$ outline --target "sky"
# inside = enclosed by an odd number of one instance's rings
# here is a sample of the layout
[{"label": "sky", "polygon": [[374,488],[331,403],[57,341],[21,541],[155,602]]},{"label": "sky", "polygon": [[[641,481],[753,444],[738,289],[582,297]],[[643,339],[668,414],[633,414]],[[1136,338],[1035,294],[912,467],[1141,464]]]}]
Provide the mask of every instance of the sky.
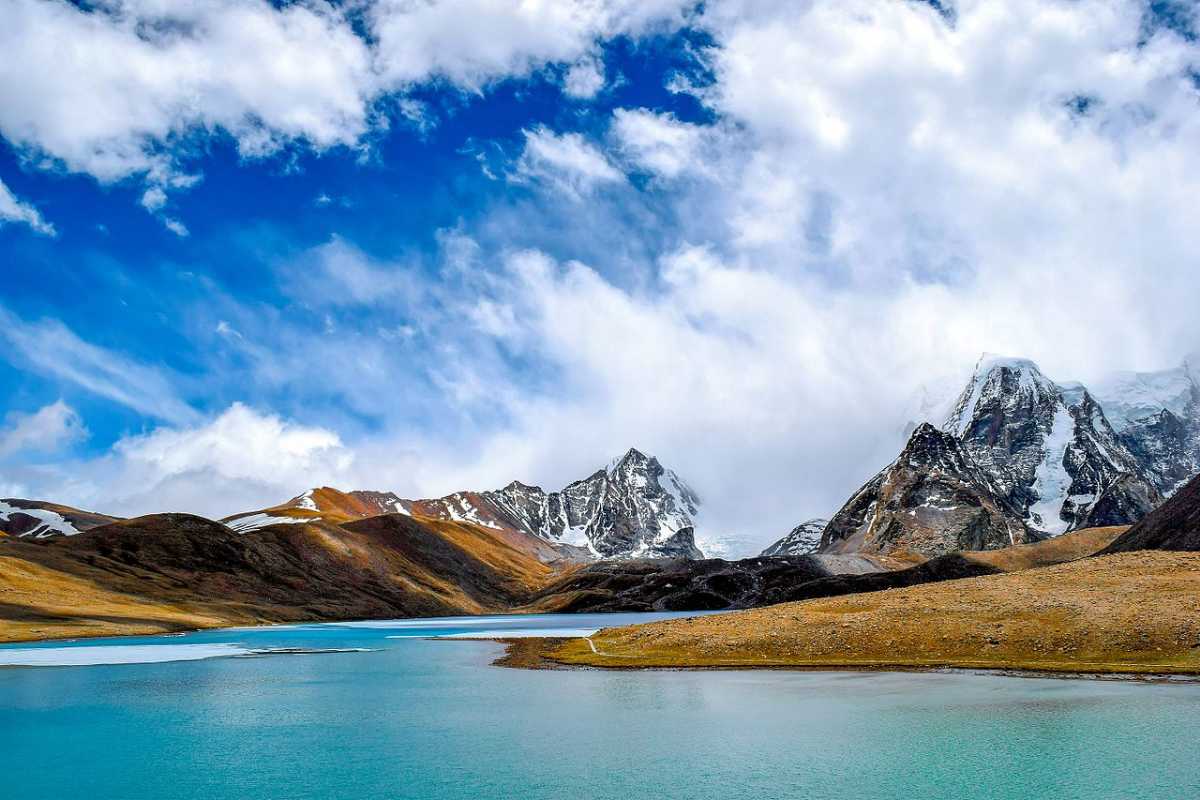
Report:
[{"label": "sky", "polygon": [[366,0],[291,2],[252,0],[0,0],[0,493],[122,515],[178,510],[216,517],[279,503],[314,485],[387,490],[419,498],[522,481],[557,490],[635,445],[691,482],[705,504],[698,538],[712,553],[751,554],[808,517],[828,516],[899,450],[903,428],[926,396],[957,386],[983,351],[1030,357],[1059,381],[1174,366],[1200,346],[1196,205],[1200,181],[1200,16],[1194,3],[1133,0],[706,0]]}]

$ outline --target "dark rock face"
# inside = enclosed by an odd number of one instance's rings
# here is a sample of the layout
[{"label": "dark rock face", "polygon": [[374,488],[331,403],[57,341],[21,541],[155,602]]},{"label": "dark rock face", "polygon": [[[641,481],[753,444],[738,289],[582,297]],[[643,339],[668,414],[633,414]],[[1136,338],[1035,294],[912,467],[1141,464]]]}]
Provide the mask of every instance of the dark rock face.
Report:
[{"label": "dark rock face", "polygon": [[857,492],[825,527],[820,546],[820,553],[888,553],[903,549],[930,557],[960,550],[996,549],[1036,538],[1021,522],[1019,513],[991,478],[972,463],[954,437],[926,423],[917,427],[901,455]]},{"label": "dark rock face", "polygon": [[822,534],[829,521],[825,519],[812,519],[804,522],[794,528],[785,536],[762,551],[761,556],[804,555],[817,552],[820,546]]},{"label": "dark rock face", "polygon": [[554,609],[563,612],[594,612],[737,609],[890,588],[995,573],[998,569],[951,554],[905,570],[852,575],[833,575],[817,556],[760,557],[731,562],[716,559],[700,560],[606,562],[589,566],[548,587],[538,596],[543,603],[549,601]]},{"label": "dark rock face", "polygon": [[1200,472],[1200,403],[1195,398],[1188,406],[1182,418],[1166,408],[1152,416],[1132,421],[1120,434],[1121,440],[1143,466],[1163,494],[1168,496]]},{"label": "dark rock face", "polygon": [[1200,551],[1200,478],[1194,478],[1163,504],[1115,540],[1100,554],[1145,550]]},{"label": "dark rock face", "polygon": [[[1132,523],[1162,498],[1154,482],[1111,427],[1097,401],[1080,385],[1061,387],[1044,376],[1034,363],[1025,360],[984,357],[943,428],[956,436],[970,459],[989,476],[1007,503],[1018,509],[1023,523],[1033,529],[1052,536],[1088,525],[1094,504],[1104,498],[1104,509],[1098,514],[1116,520],[1113,524]],[[1131,515],[1119,520],[1122,511]]]},{"label": "dark rock face", "polygon": [[560,491],[547,493],[539,487],[514,482],[497,491],[463,492],[432,500],[401,501],[407,512],[440,518],[468,521],[491,527],[502,527],[527,532],[550,541],[585,548],[598,558],[702,558],[694,540],[694,518],[699,512],[700,499],[675,473],[662,467],[657,459],[632,448],[621,459]]}]

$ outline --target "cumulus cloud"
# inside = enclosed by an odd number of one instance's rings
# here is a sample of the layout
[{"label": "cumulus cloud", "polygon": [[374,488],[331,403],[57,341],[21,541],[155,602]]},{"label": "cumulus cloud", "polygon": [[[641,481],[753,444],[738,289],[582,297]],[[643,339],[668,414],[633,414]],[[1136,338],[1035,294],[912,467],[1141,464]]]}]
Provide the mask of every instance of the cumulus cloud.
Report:
[{"label": "cumulus cloud", "polygon": [[589,142],[579,133],[555,133],[541,126],[524,132],[525,140],[523,151],[515,167],[514,178],[524,181],[542,181],[572,196],[578,197],[588,193],[597,186],[622,182],[624,175],[597,146]]},{"label": "cumulus cloud", "polygon": [[657,113],[644,109],[618,109],[614,112],[613,131],[619,149],[632,163],[645,170],[667,178],[674,178],[686,171],[705,171],[704,164],[699,160],[705,136],[704,128],[698,125],[682,122],[669,113]]},{"label": "cumulus cloud", "polygon": [[576,99],[590,99],[600,92],[604,88],[606,80],[603,61],[595,55],[589,55],[571,65],[566,72],[563,79],[563,91],[569,96]]},{"label": "cumulus cloud", "polygon": [[546,63],[573,62],[591,50],[597,40],[624,34],[637,35],[647,30],[681,24],[694,3],[681,0],[567,0],[515,3],[498,0],[444,0],[413,3],[408,0],[383,0],[372,5],[369,13],[377,40],[381,75],[388,84],[408,85],[439,76],[463,88],[478,90],[497,78],[527,75]]},{"label": "cumulus cloud", "polygon": [[10,412],[0,430],[0,459],[34,453],[51,453],[87,437],[87,429],[77,412],[63,401],[59,400],[30,414]]},{"label": "cumulus cloud", "polygon": [[324,4],[290,4],[280,9],[259,0],[164,4],[150,0],[117,0],[87,8],[55,0],[16,0],[6,11],[0,46],[7,55],[0,66],[0,131],[13,144],[72,171],[84,172],[108,182],[139,173],[161,181],[176,172],[176,156],[185,154],[190,131],[223,130],[232,135],[245,155],[271,152],[289,140],[302,139],[319,148],[354,143],[368,127],[367,99],[371,89],[371,59],[366,43],[352,32],[343,16]]},{"label": "cumulus cloud", "polygon": [[4,182],[0,180],[0,225],[7,223],[15,223],[27,225],[34,231],[41,234],[51,236],[56,235],[56,230],[50,223],[46,222],[36,208],[14,196]]},{"label": "cumulus cloud", "polygon": [[29,471],[22,474],[26,491],[53,492],[52,499],[79,507],[121,515],[182,511],[217,518],[282,502],[309,486],[341,483],[354,458],[335,433],[319,427],[307,426],[236,403],[214,417],[191,425],[159,427],[145,434],[124,437],[104,456],[43,472]]},{"label": "cumulus cloud", "polygon": [[[15,0],[6,8],[0,48],[5,54],[0,71],[0,134],[37,164],[89,174],[106,183],[140,175],[149,185],[141,201],[152,213],[166,205],[165,192],[180,188],[188,163],[205,138],[222,133],[232,137],[244,157],[260,157],[297,142],[319,150],[340,146],[358,147],[366,133],[386,123],[374,109],[380,99],[431,81],[445,81],[462,90],[479,92],[496,79],[526,76],[547,64],[580,62],[599,40],[680,24],[692,4],[678,0],[564,0],[552,3],[512,3],[493,0],[383,0],[346,7],[322,2],[275,4],[262,0],[163,3],[156,0],[115,0],[82,6],[61,0]],[[416,101],[399,97],[400,112],[424,128],[432,124]],[[596,80],[579,71],[571,84],[581,91]],[[166,227],[184,236],[183,223],[164,216]],[[357,29],[351,15],[359,15],[365,28]]]}]

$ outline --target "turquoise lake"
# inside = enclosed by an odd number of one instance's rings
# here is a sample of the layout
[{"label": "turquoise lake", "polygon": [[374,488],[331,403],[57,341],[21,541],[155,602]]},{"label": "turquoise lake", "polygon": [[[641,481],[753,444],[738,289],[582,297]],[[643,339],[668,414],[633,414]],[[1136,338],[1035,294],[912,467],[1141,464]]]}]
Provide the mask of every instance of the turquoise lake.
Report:
[{"label": "turquoise lake", "polygon": [[[660,672],[524,671],[489,666],[502,647],[487,641],[428,639],[438,635],[536,629],[565,633],[667,616],[623,614],[485,618],[307,625],[200,632],[186,635],[0,647],[0,664],[137,660],[145,663],[0,668],[0,756],[5,798],[123,800],[191,798],[469,798],[476,800],[519,798],[756,798],[1007,798],[1170,799],[1200,797],[1200,684],[1026,678],[965,674],[664,671]],[[254,654],[277,648],[357,649],[338,653]]]}]

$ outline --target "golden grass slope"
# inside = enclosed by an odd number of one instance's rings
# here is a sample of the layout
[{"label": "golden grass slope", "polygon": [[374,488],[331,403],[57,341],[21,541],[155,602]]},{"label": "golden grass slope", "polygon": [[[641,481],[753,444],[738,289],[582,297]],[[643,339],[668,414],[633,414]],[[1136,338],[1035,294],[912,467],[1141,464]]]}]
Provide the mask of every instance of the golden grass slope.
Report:
[{"label": "golden grass slope", "polygon": [[214,608],[209,604],[165,601],[121,592],[102,586],[96,576],[87,573],[71,574],[19,557],[0,555],[0,642],[97,636],[143,635],[254,622],[258,619],[248,610],[242,611],[230,606]]},{"label": "golden grass slope", "polygon": [[1084,559],[1054,566],[892,590],[792,603],[729,614],[606,630],[590,638],[553,645],[542,655],[558,663],[623,668],[637,667],[970,668],[1109,673],[1200,673],[1200,553],[1139,552]]},{"label": "golden grass slope", "polygon": [[1078,530],[1039,542],[1014,546],[997,550],[967,552],[962,555],[973,561],[989,565],[1005,572],[1048,566],[1068,562],[1093,555],[1106,547],[1127,530],[1129,526],[1112,526]]},{"label": "golden grass slope", "polygon": [[207,627],[291,621],[413,617],[506,612],[575,564],[558,561],[552,547],[534,537],[461,523],[415,518],[395,513],[336,525],[323,521],[274,525],[240,535],[213,521],[185,515],[156,515],[114,523],[78,536],[39,541],[0,538],[0,641],[156,633]]}]

